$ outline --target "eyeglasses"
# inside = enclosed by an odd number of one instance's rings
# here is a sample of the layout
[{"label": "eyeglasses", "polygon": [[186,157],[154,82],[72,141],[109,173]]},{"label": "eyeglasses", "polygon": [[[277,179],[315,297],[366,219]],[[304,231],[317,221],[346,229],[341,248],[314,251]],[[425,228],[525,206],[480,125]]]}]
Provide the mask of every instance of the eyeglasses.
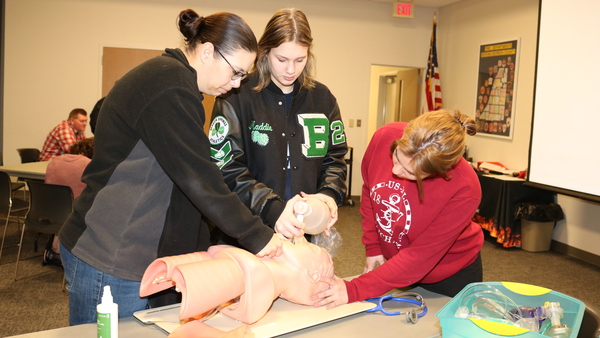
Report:
[{"label": "eyeglasses", "polygon": [[239,71],[238,71],[234,68],[220,51],[215,49],[217,52],[225,61],[231,68],[234,74],[231,76],[231,80],[234,81],[238,80],[239,79],[244,79],[248,74],[247,72]]}]

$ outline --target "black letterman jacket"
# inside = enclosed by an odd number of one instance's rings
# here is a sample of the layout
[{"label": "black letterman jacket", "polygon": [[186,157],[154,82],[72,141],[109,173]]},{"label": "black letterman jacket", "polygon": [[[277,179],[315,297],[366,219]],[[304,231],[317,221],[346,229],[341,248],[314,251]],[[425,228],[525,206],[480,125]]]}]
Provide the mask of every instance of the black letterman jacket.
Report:
[{"label": "black letterman jacket", "polygon": [[246,205],[267,224],[273,228],[285,205],[283,198],[286,184],[287,146],[289,142],[292,193],[324,193],[334,198],[339,206],[343,203],[347,189],[345,184],[347,168],[344,157],[347,152],[346,138],[339,108],[336,99],[325,85],[315,82],[315,88],[308,90],[295,83],[289,116],[286,116],[284,93],[272,82],[260,92],[253,90],[258,80],[257,74],[252,74],[240,87],[216,99],[213,111],[209,139],[211,143],[211,160],[219,166],[230,189],[235,192]]}]

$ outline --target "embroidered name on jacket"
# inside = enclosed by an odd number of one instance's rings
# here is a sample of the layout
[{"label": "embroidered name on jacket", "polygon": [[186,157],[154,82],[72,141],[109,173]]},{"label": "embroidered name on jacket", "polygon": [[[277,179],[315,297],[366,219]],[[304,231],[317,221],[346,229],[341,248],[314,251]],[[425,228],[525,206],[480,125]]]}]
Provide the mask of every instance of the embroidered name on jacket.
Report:
[{"label": "embroidered name on jacket", "polygon": [[[373,205],[379,236],[387,243],[393,243],[399,250],[402,246],[403,237],[409,233],[412,219],[411,207],[401,182],[391,180],[386,182],[380,182],[372,187],[370,193],[371,199],[375,205]],[[402,229],[401,233],[395,234],[394,232],[395,228],[397,230]]]},{"label": "embroidered name on jacket", "polygon": [[264,123],[257,125],[256,121],[252,121],[252,124],[248,128],[251,132],[251,138],[253,142],[257,144],[262,146],[266,146],[269,142],[269,136],[266,132],[270,132],[274,130],[268,123]]}]

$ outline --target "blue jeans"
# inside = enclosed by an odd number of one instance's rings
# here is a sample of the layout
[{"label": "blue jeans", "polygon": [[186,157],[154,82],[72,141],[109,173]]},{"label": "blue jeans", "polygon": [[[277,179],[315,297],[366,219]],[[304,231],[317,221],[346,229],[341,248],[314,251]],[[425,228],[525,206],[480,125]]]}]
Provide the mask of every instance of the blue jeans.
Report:
[{"label": "blue jeans", "polygon": [[134,312],[147,309],[148,305],[147,298],[143,298],[139,297],[140,282],[127,280],[116,277],[98,270],[92,267],[76,257],[65,248],[61,244],[60,253],[65,272],[66,288],[69,294],[69,321],[70,325],[76,325],[88,323],[96,323],[96,307],[101,301],[104,286],[109,284],[114,301],[118,305],[119,318],[128,317],[132,316]]}]

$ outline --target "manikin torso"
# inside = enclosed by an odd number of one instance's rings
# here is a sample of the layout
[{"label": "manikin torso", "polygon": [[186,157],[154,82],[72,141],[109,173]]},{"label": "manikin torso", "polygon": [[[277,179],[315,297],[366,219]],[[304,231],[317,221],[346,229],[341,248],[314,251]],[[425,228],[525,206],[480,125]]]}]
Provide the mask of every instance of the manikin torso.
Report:
[{"label": "manikin torso", "polygon": [[293,243],[289,241],[283,241],[283,254],[277,258],[265,257],[259,258],[242,249],[224,245],[211,246],[207,252],[198,252],[185,255],[166,257],[155,260],[147,269],[141,282],[140,295],[143,297],[174,286],[182,295],[180,319],[188,321],[174,332],[172,336],[189,336],[190,332],[207,329],[201,320],[214,309],[227,304],[223,308],[219,308],[220,312],[238,321],[248,324],[252,324],[264,316],[275,299],[279,297],[295,303],[312,306],[311,295],[329,287],[326,283],[320,281],[321,276],[334,277],[333,263],[330,256],[325,249],[308,242],[304,237],[295,238]]}]

